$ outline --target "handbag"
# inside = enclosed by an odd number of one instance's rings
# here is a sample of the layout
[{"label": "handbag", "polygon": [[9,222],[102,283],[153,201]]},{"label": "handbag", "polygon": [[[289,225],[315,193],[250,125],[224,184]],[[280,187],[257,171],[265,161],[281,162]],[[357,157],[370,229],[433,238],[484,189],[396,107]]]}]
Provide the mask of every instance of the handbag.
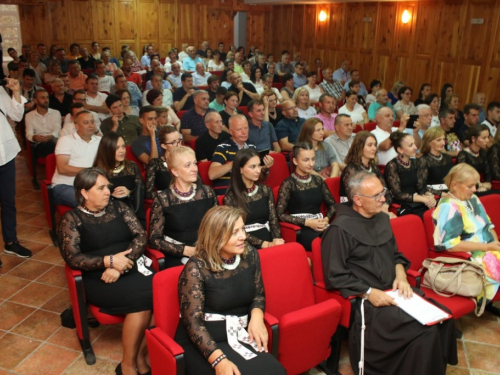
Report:
[{"label": "handbag", "polygon": [[[458,295],[472,298],[476,304],[475,312],[477,317],[483,314],[486,306],[486,276],[482,265],[474,262],[456,258],[444,257],[437,257],[436,259],[428,258],[423,261],[420,273],[425,269],[427,270],[424,275],[422,285],[431,288],[436,294],[447,297]],[[480,309],[477,305],[477,297],[483,292],[482,303]]]}]

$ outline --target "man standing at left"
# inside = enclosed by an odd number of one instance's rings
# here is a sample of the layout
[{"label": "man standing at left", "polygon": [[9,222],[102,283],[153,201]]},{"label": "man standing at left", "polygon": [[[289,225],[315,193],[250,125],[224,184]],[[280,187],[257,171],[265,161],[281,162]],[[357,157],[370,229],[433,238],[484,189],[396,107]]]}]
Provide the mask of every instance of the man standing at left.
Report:
[{"label": "man standing at left", "polygon": [[[16,175],[15,164],[15,158],[20,150],[20,146],[6,117],[7,115],[15,121],[21,121],[24,113],[24,104],[27,100],[21,96],[19,81],[7,78],[7,86],[0,89],[0,195],[1,217],[2,232],[4,243],[4,252],[26,258],[32,257],[31,251],[20,245],[17,238],[16,225],[15,186]],[[12,90],[12,99],[7,92],[6,88]],[[0,268],[2,264],[0,259]]]}]

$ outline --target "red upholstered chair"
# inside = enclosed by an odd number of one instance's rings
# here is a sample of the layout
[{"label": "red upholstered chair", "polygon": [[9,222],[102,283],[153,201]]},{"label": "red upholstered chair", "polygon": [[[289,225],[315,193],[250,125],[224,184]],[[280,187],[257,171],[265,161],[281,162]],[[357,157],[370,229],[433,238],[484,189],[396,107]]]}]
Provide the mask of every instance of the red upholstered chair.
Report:
[{"label": "red upholstered chair", "polygon": [[176,114],[178,118],[182,121],[182,116],[188,111],[186,110],[180,110],[182,111],[177,111]]},{"label": "red upholstered chair", "polygon": [[94,72],[94,70],[92,69],[81,69],[82,72],[88,76],[92,75]]},{"label": "red upholstered chair", "polygon": [[[297,242],[297,237],[300,233],[301,229],[301,227],[290,223],[282,222],[280,220],[280,227],[282,239],[287,243],[293,242]],[[279,186],[277,186],[273,188],[273,193],[275,201],[275,204],[277,204],[279,190]]]},{"label": "red upholstered chair", "polygon": [[241,106],[236,109],[240,111],[246,116],[248,116],[248,107],[246,106]]},{"label": "red upholstered chair", "polygon": [[36,167],[37,169],[37,164],[44,165],[45,165],[45,157],[39,157],[36,161],[32,160],[32,149],[31,151],[32,144],[33,143],[28,140],[26,141],[27,159],[30,172],[33,177],[32,183],[35,190],[39,190],[40,188],[37,179],[37,173]]},{"label": "red upholstered chair", "polygon": [[222,75],[223,71],[210,71],[208,72],[212,75],[215,75],[219,77],[219,79]]},{"label": "red upholstered chair", "polygon": [[133,153],[130,145],[126,146],[126,159],[134,162],[138,167],[140,171],[143,181],[144,182],[145,181],[145,177],[146,171],[143,164]]},{"label": "red upholstered chair", "polygon": [[198,162],[198,172],[203,182],[203,184],[213,187],[213,181],[209,179],[208,171],[210,167],[211,163],[211,161],[200,161],[202,162]]},{"label": "red upholstered chair", "polygon": [[332,178],[327,178],[325,181],[326,184],[336,203],[340,203],[340,190],[341,178],[339,177],[334,177]]},{"label": "red upholstered chair", "polygon": [[492,183],[492,189],[495,190],[500,190],[500,181],[497,181],[493,180]]},{"label": "red upholstered chair", "polygon": [[164,57],[160,59],[161,64],[164,65],[166,60],[166,58]]},{"label": "red upholstered chair", "polygon": [[364,130],[362,126],[358,124],[357,124],[354,130],[353,129],[353,133],[357,133],[363,130]]},{"label": "red upholstered chair", "polygon": [[224,199],[225,195],[220,195],[218,196],[217,197],[218,203],[220,206],[224,205]]},{"label": "red upholstered chair", "polygon": [[[326,360],[331,355],[330,342],[337,329],[341,313],[341,306],[334,300],[317,301],[314,293],[312,277],[304,248],[299,243],[292,243],[261,250],[259,251],[263,279],[266,296],[266,313],[277,319],[279,329],[278,360],[286,369],[288,374],[300,374]],[[276,347],[276,339],[272,344]]]},{"label": "red upholstered chair", "polygon": [[375,129],[377,124],[376,122],[369,122],[364,125],[364,129],[365,131],[369,131],[369,132]]},{"label": "red upholstered chair", "polygon": [[272,85],[272,87],[277,89],[279,92],[284,86],[284,84],[280,82],[273,82]]},{"label": "red upholstered chair", "polygon": [[279,153],[273,153],[269,155],[274,158],[274,165],[270,168],[270,172],[267,179],[264,183],[272,189],[277,186],[279,187],[284,180],[290,176],[290,174],[286,160],[283,154]]},{"label": "red upholstered chair", "polygon": [[[153,261],[152,266],[153,269],[158,272],[163,270],[166,268],[165,263],[165,256],[160,250],[152,249],[147,244],[146,249],[146,255]],[[149,228],[150,224],[150,207],[146,211],[146,230],[148,242],[149,242],[149,238],[150,230]]]}]

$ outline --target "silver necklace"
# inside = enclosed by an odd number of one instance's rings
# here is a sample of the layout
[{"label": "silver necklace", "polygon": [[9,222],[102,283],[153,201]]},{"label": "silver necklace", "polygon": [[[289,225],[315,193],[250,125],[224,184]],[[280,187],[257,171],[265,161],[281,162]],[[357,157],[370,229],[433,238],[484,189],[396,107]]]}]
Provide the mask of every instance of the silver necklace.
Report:
[{"label": "silver necklace", "polygon": [[307,183],[311,182],[311,176],[309,173],[308,177],[304,178],[300,175],[298,175],[295,171],[294,173],[293,171],[292,176],[296,181],[303,183]]},{"label": "silver necklace", "polygon": [[79,204],[78,209],[87,214],[95,217],[99,217],[103,216],[106,212],[106,208],[103,209],[99,211],[93,211],[82,205],[80,205]]},{"label": "silver necklace", "polygon": [[175,182],[173,186],[171,189],[172,193],[178,198],[186,201],[191,199],[195,196],[196,192],[196,185],[194,184],[193,183],[191,189],[187,194],[179,191],[175,185]]},{"label": "silver necklace", "polygon": [[259,188],[257,184],[253,184],[255,185],[251,188],[249,189],[247,189],[247,195],[250,197],[254,196],[257,192]]},{"label": "silver necklace", "polygon": [[235,261],[231,264],[227,264],[223,262],[222,267],[227,270],[233,270],[237,268],[240,262],[240,255],[238,254],[236,255],[235,256]]},{"label": "silver necklace", "polygon": [[471,200],[466,200],[464,201],[459,199],[450,192],[448,194],[455,200],[459,202],[464,203],[467,209],[474,215],[475,215],[474,207],[470,201]]}]

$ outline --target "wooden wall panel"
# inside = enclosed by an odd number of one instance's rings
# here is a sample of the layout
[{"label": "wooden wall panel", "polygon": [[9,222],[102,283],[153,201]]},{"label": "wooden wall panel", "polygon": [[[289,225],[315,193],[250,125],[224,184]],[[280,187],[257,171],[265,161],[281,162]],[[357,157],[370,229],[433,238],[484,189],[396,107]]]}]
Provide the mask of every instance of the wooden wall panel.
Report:
[{"label": "wooden wall panel", "polygon": [[23,5],[19,6],[19,14],[21,25],[29,25],[29,27],[21,27],[22,40],[24,44],[37,44],[41,39],[44,40],[47,36],[47,5]]},{"label": "wooden wall panel", "polygon": [[378,31],[376,35],[377,39],[375,44],[378,53],[386,55],[389,55],[393,49],[393,41],[395,30],[395,21],[397,9],[397,5],[394,3],[379,3],[379,13],[384,16],[379,18]]},{"label": "wooden wall panel", "polygon": [[102,43],[114,40],[115,35],[114,28],[115,24],[113,16],[113,5],[112,1],[97,1],[93,4],[94,14],[94,27],[93,29],[94,39]]},{"label": "wooden wall panel", "polygon": [[[293,8],[292,23],[296,32],[290,32],[291,38],[291,43],[294,47],[298,46],[302,46],[303,42],[304,35],[303,31],[305,26],[304,25],[304,5],[294,5]],[[500,57],[500,51],[499,54]],[[297,47],[300,48],[302,47]]]},{"label": "wooden wall panel", "polygon": [[137,15],[139,28],[138,29],[138,38],[142,44],[150,43],[155,44],[158,42],[158,25],[159,21],[158,16],[158,4],[149,1],[141,0],[138,4],[136,14]]},{"label": "wooden wall panel", "polygon": [[378,9],[377,4],[369,3],[363,3],[362,21],[362,25],[360,26],[362,29],[362,34],[360,44],[360,52],[366,54],[372,54],[375,42],[376,24]]},{"label": "wooden wall panel", "polygon": [[[68,27],[69,11],[69,6],[61,2],[52,1],[48,3],[49,14],[50,20],[50,31],[49,38],[52,42],[48,44],[58,44],[67,42],[70,31]],[[72,43],[72,42],[67,43],[67,46]]]},{"label": "wooden wall panel", "polygon": [[461,45],[460,41],[463,28],[459,27],[465,23],[465,7],[461,2],[455,1],[457,2],[443,2],[441,13],[443,16],[440,20],[440,32],[438,35],[438,44],[439,42],[438,56],[444,58],[456,58],[458,55],[458,50]]},{"label": "wooden wall panel", "polygon": [[75,1],[69,9],[70,18],[71,22],[71,29],[70,31],[73,37],[73,41],[77,43],[88,44],[92,44],[92,28],[88,27],[92,24],[93,15],[91,1],[89,0],[82,1]]},{"label": "wooden wall panel", "polygon": [[427,2],[418,7],[418,14],[416,18],[416,54],[430,56],[436,54],[436,38],[432,38],[428,36],[437,36],[440,29],[440,13],[441,3],[435,1],[433,2]]},{"label": "wooden wall panel", "polygon": [[[133,39],[137,38],[136,19],[136,11],[135,2],[129,1],[116,1],[116,13],[118,26],[117,30],[119,39]],[[142,18],[142,12],[140,16]]]}]

